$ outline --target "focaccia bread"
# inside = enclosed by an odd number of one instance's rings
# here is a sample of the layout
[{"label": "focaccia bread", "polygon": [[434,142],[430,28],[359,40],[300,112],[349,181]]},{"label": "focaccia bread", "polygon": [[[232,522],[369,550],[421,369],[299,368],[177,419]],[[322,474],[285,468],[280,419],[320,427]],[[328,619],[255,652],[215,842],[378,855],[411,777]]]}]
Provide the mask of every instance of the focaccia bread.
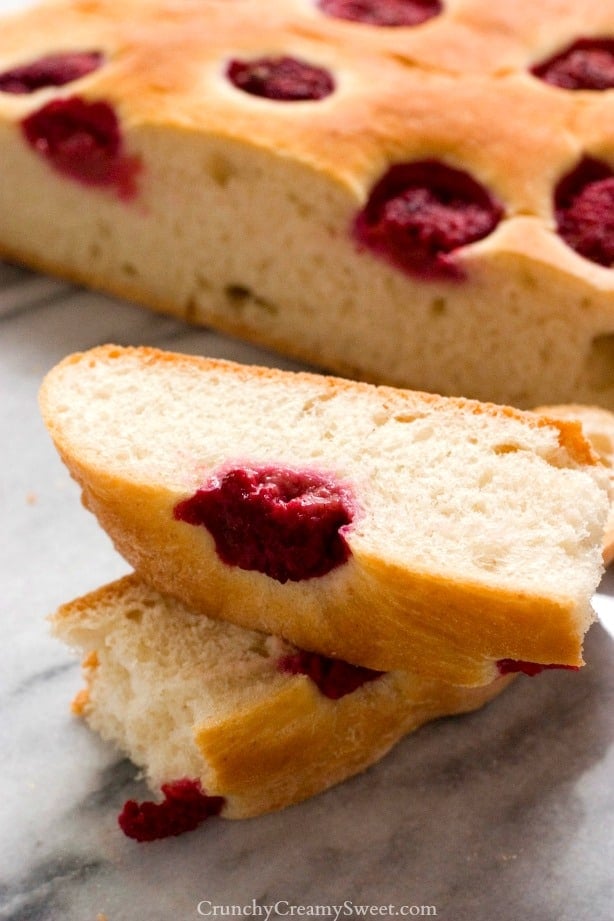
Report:
[{"label": "focaccia bread", "polygon": [[49,5],[6,20],[0,31],[0,252],[6,257],[248,339],[342,374],[372,381],[523,406],[574,401],[614,408],[614,142],[614,0],[578,4],[575,0],[523,0],[503,5],[484,0],[225,0],[75,0]]},{"label": "focaccia bread", "polygon": [[84,504],[95,514],[119,550],[146,582],[202,613],[286,638],[300,647],[375,669],[405,669],[461,685],[488,684],[498,672],[520,667],[580,665],[583,634],[594,617],[589,602],[602,574],[601,543],[608,510],[609,475],[575,421],[560,421],[504,407],[329,378],[247,366],[157,351],[106,346],[68,357],[48,374],[40,392],[42,414],[58,451],[82,489]]},{"label": "focaccia bread", "polygon": [[54,634],[83,653],[86,687],[72,705],[102,737],[120,747],[145,772],[148,785],[158,794],[164,785],[168,797],[161,807],[126,805],[119,820],[127,834],[145,840],[186,830],[213,812],[228,818],[252,817],[296,803],[358,773],[381,758],[403,735],[430,720],[479,708],[506,687],[512,676],[500,677],[488,687],[465,689],[402,672],[380,674],[308,656],[278,639],[194,614],[169,597],[161,596],[132,575],[62,607],[52,619]]},{"label": "focaccia bread", "polygon": [[609,566],[614,560],[614,414],[604,409],[576,404],[564,406],[547,406],[539,407],[536,411],[554,418],[567,419],[576,419],[580,421],[585,434],[609,471],[610,481],[611,509],[607,520],[603,542],[603,552],[605,564]]}]

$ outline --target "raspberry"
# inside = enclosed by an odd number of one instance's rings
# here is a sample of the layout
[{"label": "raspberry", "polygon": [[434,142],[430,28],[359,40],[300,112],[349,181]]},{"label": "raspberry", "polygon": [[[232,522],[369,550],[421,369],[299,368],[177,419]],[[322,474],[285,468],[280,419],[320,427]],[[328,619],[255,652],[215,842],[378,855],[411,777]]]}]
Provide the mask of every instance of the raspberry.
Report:
[{"label": "raspberry", "polygon": [[577,671],[580,667],[560,664],[541,664],[527,661],[510,659],[502,659],[497,661],[497,667],[500,674],[503,675],[511,673],[522,673],[529,676],[534,676],[545,670],[560,669]]},{"label": "raspberry", "polygon": [[219,814],[225,803],[224,797],[206,795],[203,790],[199,781],[185,778],[161,786],[165,799],[161,802],[146,801],[139,804],[133,800],[126,801],[117,821],[125,835],[140,842],[145,842],[181,834],[194,829],[208,818]]},{"label": "raspberry", "polygon": [[605,267],[614,266],[614,172],[607,164],[591,158],[585,157],[574,170],[561,180],[556,188],[554,198],[558,233],[569,246],[582,256]]},{"label": "raspberry", "polygon": [[66,98],[53,100],[23,119],[22,129],[28,143],[51,163],[56,170],[84,184],[98,186],[115,186],[121,198],[131,198],[136,192],[135,178],[141,166],[138,158],[127,156],[124,152],[118,117],[112,107],[104,101],[92,102],[74,96]]},{"label": "raspberry", "polygon": [[337,18],[379,26],[395,27],[404,26],[416,26],[441,13],[444,5],[439,0],[319,0],[319,8],[330,17]]},{"label": "raspberry", "polygon": [[0,74],[0,91],[15,94],[26,94],[34,92],[41,88],[53,86],[62,86],[80,78],[96,70],[101,66],[103,59],[102,53],[95,51],[73,52],[47,55],[27,64],[13,68]]},{"label": "raspberry", "polygon": [[354,234],[359,244],[380,255],[401,270],[422,278],[461,278],[462,274],[453,257],[455,250],[483,238],[493,230],[503,215],[503,209],[486,190],[465,172],[448,167],[436,160],[393,165],[373,189],[364,208],[357,217],[354,226]]},{"label": "raspberry", "polygon": [[249,94],[278,101],[294,101],[319,100],[329,95],[334,90],[334,82],[330,74],[324,69],[290,57],[265,57],[249,61],[233,60],[228,65],[227,76],[237,88]]},{"label": "raspberry", "polygon": [[281,658],[278,663],[279,670],[288,674],[305,674],[315,683],[322,694],[328,698],[336,700],[354,691],[365,683],[375,680],[385,673],[360,666],[356,666],[342,660],[332,659],[317,653],[300,650],[298,652]]},{"label": "raspberry", "polygon": [[559,53],[532,68],[531,73],[551,85],[570,90],[594,90],[601,91],[614,88],[614,39],[596,39],[586,38],[578,40]]},{"label": "raspberry", "polygon": [[217,553],[223,562],[247,570],[259,571],[282,583],[302,580],[324,575],[347,560],[350,552],[342,532],[352,521],[353,507],[349,492],[330,477],[314,472],[272,467],[258,468],[234,468],[219,476],[215,476],[190,498],[179,503],[174,510],[174,519],[194,525],[204,525],[215,539]]}]

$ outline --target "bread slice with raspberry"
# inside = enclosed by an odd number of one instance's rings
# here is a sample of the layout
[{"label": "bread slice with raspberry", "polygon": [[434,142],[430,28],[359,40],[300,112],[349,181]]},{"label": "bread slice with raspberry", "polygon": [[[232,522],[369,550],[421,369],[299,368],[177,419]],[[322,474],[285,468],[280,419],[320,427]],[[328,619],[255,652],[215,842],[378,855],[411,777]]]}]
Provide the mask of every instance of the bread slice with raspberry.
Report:
[{"label": "bread slice with raspberry", "polygon": [[228,818],[244,818],[279,809],[309,797],[367,768],[383,756],[404,734],[437,717],[478,709],[508,685],[511,675],[482,688],[464,689],[404,672],[379,674],[306,655],[282,640],[192,613],[178,602],[151,589],[132,575],[61,608],[52,619],[54,634],[83,653],[86,689],[77,696],[73,708],[105,739],[114,743],[144,770],[149,786],[158,793],[162,786],[167,797],[160,805],[126,803],[119,820],[128,835],[144,841],[190,829],[214,812]]},{"label": "bread slice with raspberry", "polygon": [[283,637],[300,647],[378,670],[405,669],[460,685],[488,684],[502,668],[580,665],[583,634],[593,619],[589,601],[603,571],[600,548],[608,506],[608,476],[575,421],[557,421],[503,407],[367,385],[316,375],[252,367],[152,350],[107,346],[68,357],[47,375],[41,390],[41,411],[58,451],[82,489],[84,501],[143,580],[204,614]]},{"label": "bread slice with raspberry", "polygon": [[609,471],[612,502],[610,513],[607,520],[603,542],[603,553],[606,566],[614,562],[614,414],[599,407],[576,404],[539,407],[536,411],[554,418],[569,420],[575,419],[581,422],[584,433],[603,463]]}]

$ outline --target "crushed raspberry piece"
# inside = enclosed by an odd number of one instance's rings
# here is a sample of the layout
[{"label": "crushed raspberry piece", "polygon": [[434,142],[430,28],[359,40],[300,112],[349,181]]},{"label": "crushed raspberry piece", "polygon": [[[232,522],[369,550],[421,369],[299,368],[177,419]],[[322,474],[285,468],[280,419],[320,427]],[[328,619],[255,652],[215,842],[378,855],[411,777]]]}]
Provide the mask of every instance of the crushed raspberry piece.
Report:
[{"label": "crushed raspberry piece", "polygon": [[560,181],[556,188],[554,197],[557,225],[557,231],[567,244],[582,256],[605,267],[614,266],[614,172],[606,163],[586,157],[574,170]]},{"label": "crushed raspberry piece", "polygon": [[355,220],[354,235],[359,244],[382,256],[395,266],[412,275],[424,278],[463,278],[462,272],[454,260],[455,250],[485,237],[496,227],[503,214],[503,209],[484,188],[465,172],[451,168],[435,160],[393,165],[373,189],[365,206]]},{"label": "crushed raspberry piece", "polygon": [[410,26],[416,26],[441,13],[444,5],[438,0],[319,0],[318,7],[328,16],[372,25],[389,27]]},{"label": "crushed raspberry piece", "polygon": [[595,90],[600,91],[614,88],[614,39],[584,38],[576,41],[564,50],[545,61],[531,68],[531,73],[551,85],[570,90]]},{"label": "crushed raspberry piece", "polygon": [[53,100],[22,120],[22,129],[27,142],[60,172],[84,184],[98,186],[114,186],[121,198],[128,199],[136,193],[136,176],[140,169],[140,159],[125,154],[117,114],[107,102],[89,102],[79,97],[74,97]]},{"label": "crushed raspberry piece", "polygon": [[280,671],[291,675],[300,674],[306,675],[315,683],[322,694],[328,698],[336,700],[354,691],[365,683],[375,680],[385,673],[364,667],[356,666],[342,660],[333,659],[319,654],[302,650],[295,653],[281,658],[277,664]]},{"label": "crushed raspberry piece", "polygon": [[227,67],[227,77],[237,88],[249,94],[277,101],[295,101],[320,100],[334,91],[334,82],[330,74],[324,69],[290,57],[265,57],[248,61],[232,60]]},{"label": "crushed raspberry piece", "polygon": [[0,74],[0,91],[15,94],[28,94],[45,87],[62,86],[87,75],[100,67],[103,60],[102,53],[95,51],[71,52],[47,55],[27,64],[13,68]]},{"label": "crushed raspberry piece", "polygon": [[174,510],[174,519],[194,525],[204,525],[214,538],[218,555],[224,563],[263,573],[282,583],[301,580],[324,575],[347,560],[351,553],[342,533],[353,519],[353,502],[348,489],[335,482],[331,477],[314,472],[272,467],[258,468],[234,468],[219,476],[214,476],[190,498],[177,504]]},{"label": "crushed raspberry piece", "polygon": [[560,669],[578,671],[580,666],[575,666],[559,664],[541,664],[527,661],[510,659],[502,659],[497,661],[497,667],[500,674],[503,675],[513,673],[522,673],[529,676],[534,676],[545,670]]},{"label": "crushed raspberry piece", "polygon": [[175,836],[194,829],[208,818],[219,814],[225,803],[224,796],[206,796],[199,781],[186,778],[162,785],[161,789],[165,798],[162,802],[145,801],[140,804],[133,800],[126,801],[117,821],[125,835],[140,842],[146,842],[166,837]]}]

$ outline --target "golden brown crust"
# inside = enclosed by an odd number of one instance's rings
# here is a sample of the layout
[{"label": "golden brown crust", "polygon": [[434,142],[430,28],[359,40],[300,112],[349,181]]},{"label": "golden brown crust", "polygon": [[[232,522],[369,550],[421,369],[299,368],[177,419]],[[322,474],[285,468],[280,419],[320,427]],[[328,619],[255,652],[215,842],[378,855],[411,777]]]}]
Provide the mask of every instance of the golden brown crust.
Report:
[{"label": "golden brown crust", "polygon": [[382,758],[405,734],[434,719],[477,709],[498,695],[509,684],[509,678],[500,678],[487,687],[464,689],[434,681],[424,681],[396,671],[336,701],[322,697],[308,677],[301,677],[269,700],[215,725],[194,730],[196,741],[213,774],[209,774],[210,789],[227,797],[228,803],[223,813],[226,818],[245,818],[276,810],[301,801],[367,768]]},{"label": "golden brown crust", "polygon": [[[528,76],[525,71],[535,55],[557,32],[566,35],[581,23],[571,4],[547,4],[547,8],[514,10],[513,27],[481,3],[447,13],[417,30],[368,28],[322,15],[309,3],[247,0],[229,14],[226,3],[191,0],[129,1],[119,10],[113,0],[51,3],[3,22],[0,59],[7,67],[56,48],[97,46],[107,51],[107,66],[78,82],[81,95],[113,102],[128,130],[159,127],[181,135],[196,132],[241,143],[306,163],[364,201],[369,186],[391,162],[437,156],[474,174],[505,204],[508,218],[537,215],[546,225],[539,253],[532,242],[531,258],[559,261],[573,273],[595,270],[564,249],[549,251],[553,185],[577,161],[579,149],[593,154],[592,94],[560,92]],[[294,54],[329,68],[338,80],[338,91],[326,99],[298,107],[272,104],[235,90],[224,81],[223,70],[231,56],[257,57],[265,46],[268,54]],[[40,105],[40,97],[0,95],[0,114],[8,123]],[[614,21],[614,4],[609,0],[590,13],[595,23]],[[514,65],[501,66],[501,44],[513,48]],[[539,41],[526,28],[526,18],[539,24]],[[603,287],[614,287],[603,272]],[[446,48],[457,63],[446,62]]]},{"label": "golden brown crust", "polygon": [[[337,700],[331,700],[323,696],[307,676],[289,676],[283,685],[231,712],[194,727],[194,739],[203,759],[202,782],[209,794],[226,796],[227,802],[222,815],[227,818],[246,818],[283,808],[318,793],[374,764],[407,733],[434,719],[477,709],[495,697],[513,680],[513,675],[498,679],[486,687],[466,689],[402,672],[392,672]],[[134,573],[64,606],[54,616],[58,634],[62,635],[62,621],[86,622],[89,614],[98,607],[111,608],[139,589],[141,581]],[[77,695],[79,714],[87,716],[88,689]],[[96,682],[96,672],[88,669],[85,677],[89,688]],[[152,594],[150,589],[142,588],[147,595]]]}]

